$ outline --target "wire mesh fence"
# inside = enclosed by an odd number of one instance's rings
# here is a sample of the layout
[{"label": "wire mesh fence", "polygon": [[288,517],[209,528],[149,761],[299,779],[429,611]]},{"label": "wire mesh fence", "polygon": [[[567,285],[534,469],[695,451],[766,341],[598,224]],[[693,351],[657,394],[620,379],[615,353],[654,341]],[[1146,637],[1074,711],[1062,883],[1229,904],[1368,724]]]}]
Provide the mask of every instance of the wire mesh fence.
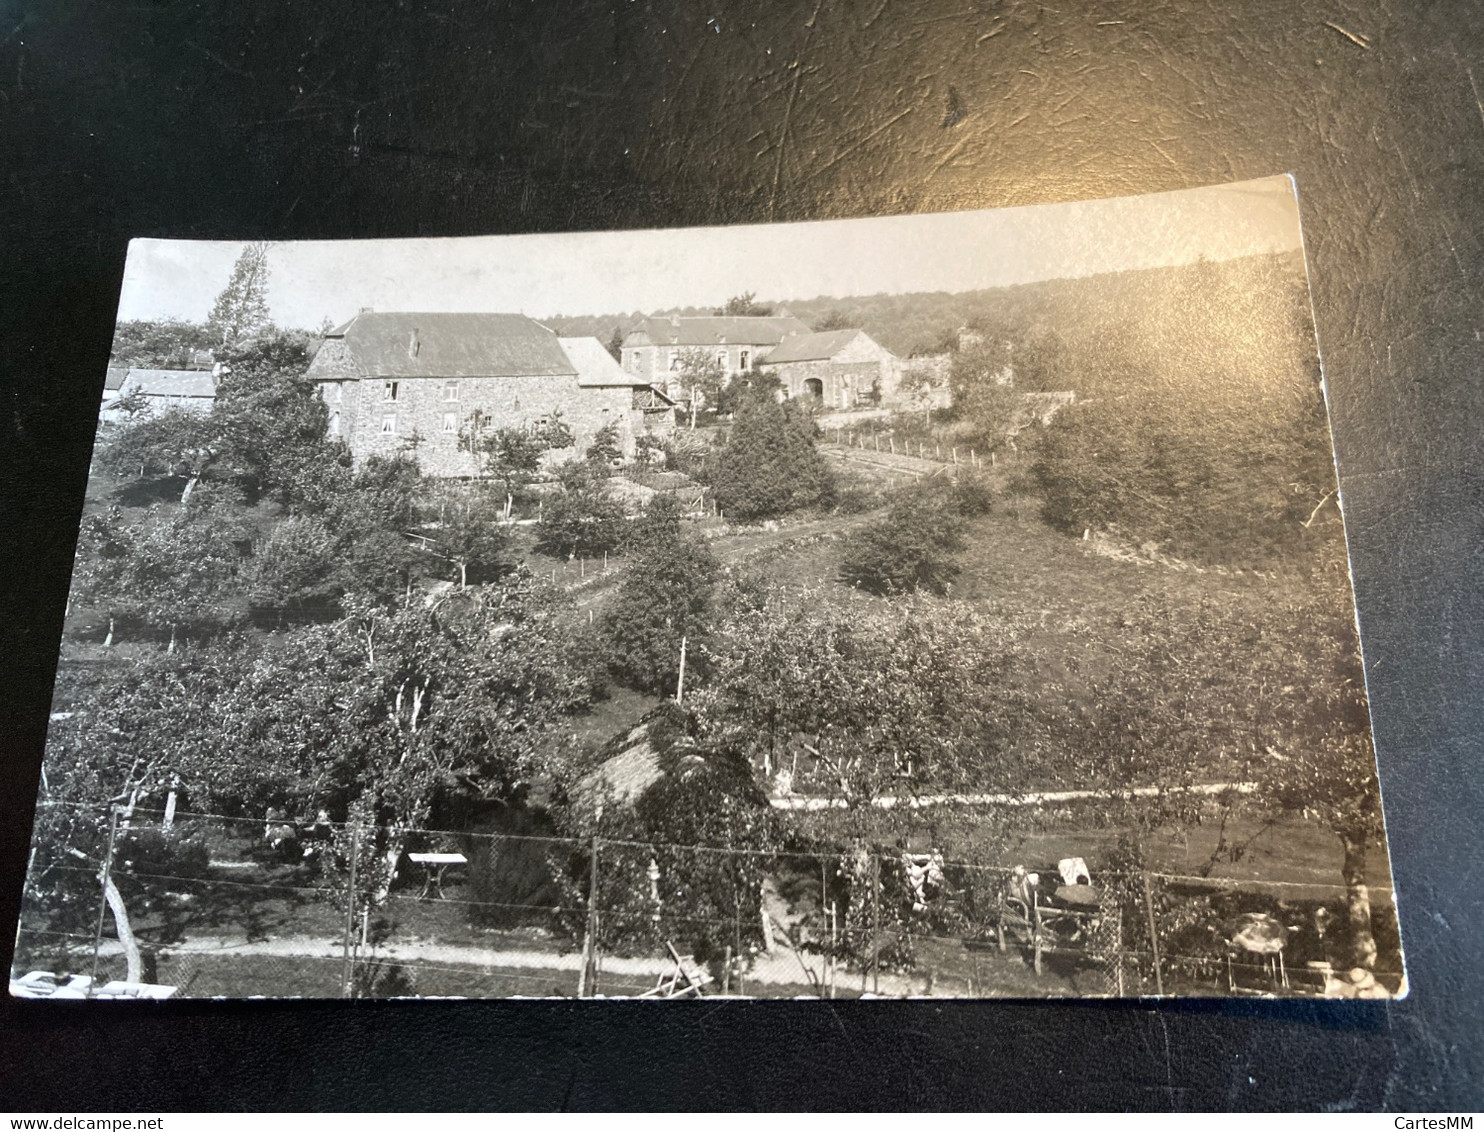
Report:
[{"label": "wire mesh fence", "polygon": [[[1373,960],[1355,979],[1348,976],[1359,944],[1347,925],[1355,893],[1338,884],[1179,875],[1148,870],[1093,873],[1079,857],[1029,868],[872,844],[757,850],[520,832],[372,828],[270,812],[263,817],[97,808],[68,815],[67,830],[95,830],[93,853],[48,837],[42,815],[17,938],[12,991],[73,997],[159,993],[187,997],[664,997],[727,994],[773,997],[935,996],[1316,995],[1378,998],[1401,989],[1399,942],[1378,929]],[[1382,887],[1368,897],[1390,902]]]}]

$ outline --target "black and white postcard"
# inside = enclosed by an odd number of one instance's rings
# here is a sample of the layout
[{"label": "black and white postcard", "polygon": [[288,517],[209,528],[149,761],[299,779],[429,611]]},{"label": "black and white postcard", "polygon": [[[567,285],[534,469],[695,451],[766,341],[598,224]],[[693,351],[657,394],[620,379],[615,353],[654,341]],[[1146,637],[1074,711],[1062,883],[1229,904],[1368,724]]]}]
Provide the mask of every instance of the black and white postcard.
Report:
[{"label": "black and white postcard", "polygon": [[758,226],[452,239],[285,243],[137,240],[130,247],[76,555],[10,991],[28,998],[452,997],[831,998],[1118,996],[1396,997],[1406,990],[1335,469],[1293,182],[1278,177],[1173,194],[1006,209]]}]

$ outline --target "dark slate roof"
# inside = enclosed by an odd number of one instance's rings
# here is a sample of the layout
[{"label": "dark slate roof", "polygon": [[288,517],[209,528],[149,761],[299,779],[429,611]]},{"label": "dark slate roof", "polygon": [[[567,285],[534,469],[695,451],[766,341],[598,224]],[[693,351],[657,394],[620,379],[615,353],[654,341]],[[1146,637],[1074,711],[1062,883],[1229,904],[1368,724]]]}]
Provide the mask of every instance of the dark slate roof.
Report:
[{"label": "dark slate roof", "polygon": [[[369,377],[569,376],[578,373],[553,331],[524,315],[501,313],[450,313],[364,312],[327,334],[326,339],[342,338],[360,374]],[[308,374],[316,377],[313,363]]]},{"label": "dark slate roof", "polygon": [[858,329],[843,329],[792,336],[785,339],[767,355],[759,360],[763,364],[824,360],[832,358],[862,332]]},{"label": "dark slate roof", "polygon": [[809,333],[810,327],[799,319],[791,317],[704,316],[675,318],[655,317],[644,319],[637,331],[646,335],[651,344],[681,346],[711,346],[723,344],[775,345],[789,335]]}]

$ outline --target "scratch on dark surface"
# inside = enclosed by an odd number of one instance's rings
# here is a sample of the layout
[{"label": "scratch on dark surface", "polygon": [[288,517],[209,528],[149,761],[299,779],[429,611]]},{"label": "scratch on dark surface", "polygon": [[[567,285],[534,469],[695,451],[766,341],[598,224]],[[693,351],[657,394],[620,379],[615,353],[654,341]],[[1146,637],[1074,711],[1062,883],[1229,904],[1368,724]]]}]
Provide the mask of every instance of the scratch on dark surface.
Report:
[{"label": "scratch on dark surface", "polygon": [[185,44],[229,72],[250,79],[251,75],[239,68],[234,66],[201,44],[189,39]]},{"label": "scratch on dark surface", "polygon": [[924,175],[923,182],[931,179],[955,158],[968,142],[968,137],[963,137]]},{"label": "scratch on dark surface", "polygon": [[1325,25],[1364,50],[1368,50],[1371,46],[1369,37],[1363,34],[1356,34],[1331,21],[1325,21]]},{"label": "scratch on dark surface", "polygon": [[1415,199],[1421,201],[1422,197],[1416,181],[1412,174],[1410,167],[1401,148],[1397,147],[1396,152],[1401,163],[1410,188]]},{"label": "scratch on dark surface", "polygon": [[776,216],[777,203],[781,187],[783,167],[792,124],[792,118],[804,72],[804,59],[824,0],[817,0],[813,11],[804,25],[806,32],[803,44],[792,65],[794,74],[779,136],[776,158],[768,207],[770,218]]},{"label": "scratch on dark surface", "polygon": [[1148,143],[1177,170],[1181,168],[1178,162],[1164,149],[1156,142],[1151,139]]},{"label": "scratch on dark surface", "polygon": [[868,28],[872,27],[885,10],[891,0],[881,0],[879,5],[866,21],[864,21],[863,27]]},{"label": "scratch on dark surface", "polygon": [[1176,1096],[1173,1078],[1173,1062],[1168,1030],[1163,1014],[1156,1011],[1155,1016],[1159,1024],[1164,1046],[1164,1062],[1166,1074],[1166,1083],[1165,1087],[1171,1110],[1176,1108]]},{"label": "scratch on dark surface", "polygon": [[[1444,236],[1456,265],[1467,286],[1471,281],[1468,270],[1460,256],[1447,224],[1439,222]],[[1470,285],[1468,289],[1471,296],[1475,293]]]},{"label": "scratch on dark surface", "polygon": [[795,72],[786,106],[778,143],[772,186],[769,202],[769,217],[776,215],[776,206],[781,184],[782,173],[792,116],[803,74],[802,64],[797,60],[794,65]]},{"label": "scratch on dark surface", "polygon": [[1481,123],[1484,123],[1484,100],[1481,100],[1476,82],[1472,72],[1471,68],[1466,66],[1465,70],[1467,74],[1474,97],[1475,103],[1481,118]]},{"label": "scratch on dark surface", "polygon": [[858,150],[892,125],[911,113],[913,108],[908,107],[880,124],[863,136],[837,152],[831,159],[819,168],[817,172],[823,172],[831,168],[843,159]]},{"label": "scratch on dark surface", "polygon": [[976,46],[1000,34],[1004,30],[1003,26],[998,26],[992,30],[979,36],[976,40]]}]

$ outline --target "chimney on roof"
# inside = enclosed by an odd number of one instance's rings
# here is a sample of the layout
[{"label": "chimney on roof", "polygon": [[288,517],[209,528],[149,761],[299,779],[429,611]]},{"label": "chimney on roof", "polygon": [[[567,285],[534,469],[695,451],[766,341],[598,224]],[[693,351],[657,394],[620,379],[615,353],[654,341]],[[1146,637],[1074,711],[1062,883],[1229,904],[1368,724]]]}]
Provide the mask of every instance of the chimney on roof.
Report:
[{"label": "chimney on roof", "polygon": [[363,306],[358,308],[358,314],[374,313],[374,308],[367,306]]},{"label": "chimney on roof", "polygon": [[408,351],[409,358],[417,358],[420,348],[419,332],[417,328],[413,328],[409,334]]}]

